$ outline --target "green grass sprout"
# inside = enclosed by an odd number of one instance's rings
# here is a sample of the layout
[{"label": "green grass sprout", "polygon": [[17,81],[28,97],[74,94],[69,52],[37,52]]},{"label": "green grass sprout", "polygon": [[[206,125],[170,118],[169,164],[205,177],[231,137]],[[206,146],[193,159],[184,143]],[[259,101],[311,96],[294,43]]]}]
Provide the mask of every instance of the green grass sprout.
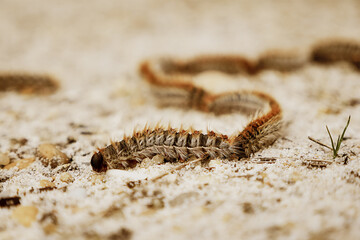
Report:
[{"label": "green grass sprout", "polygon": [[340,148],[342,142],[346,131],[349,125],[351,118],[351,116],[349,116],[347,123],[341,135],[338,136],[337,140],[336,145],[335,145],[331,134],[329,130],[328,126],[326,126],[327,131],[329,135],[331,142],[332,149],[333,153],[333,157],[334,159],[338,156],[338,152]]},{"label": "green grass sprout", "polygon": [[327,125],[326,124],[326,129],[330,138],[331,142],[331,147],[327,146],[329,145],[324,144],[317,140],[309,136],[308,139],[324,147],[331,149],[333,153],[333,156],[334,160],[337,156],[338,158],[338,153],[340,149],[341,144],[344,138],[345,133],[349,125],[351,118],[351,116],[349,116],[347,122],[347,123],[341,135],[339,135],[335,145],[333,138]]}]

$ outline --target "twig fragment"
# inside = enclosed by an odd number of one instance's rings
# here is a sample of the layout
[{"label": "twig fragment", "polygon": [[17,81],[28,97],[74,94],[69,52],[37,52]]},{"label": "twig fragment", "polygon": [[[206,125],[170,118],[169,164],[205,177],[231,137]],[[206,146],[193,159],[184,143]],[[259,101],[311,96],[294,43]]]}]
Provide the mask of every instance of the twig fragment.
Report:
[{"label": "twig fragment", "polygon": [[313,138],[309,136],[308,135],[308,139],[318,144],[331,150],[333,149],[329,146]]},{"label": "twig fragment", "polygon": [[163,177],[169,174],[175,172],[173,171],[179,170],[183,168],[188,165],[201,161],[207,158],[201,157],[203,158],[198,158],[191,161],[189,161],[176,167],[175,167],[171,170],[155,177],[156,178],[151,179],[152,182],[154,182]]}]

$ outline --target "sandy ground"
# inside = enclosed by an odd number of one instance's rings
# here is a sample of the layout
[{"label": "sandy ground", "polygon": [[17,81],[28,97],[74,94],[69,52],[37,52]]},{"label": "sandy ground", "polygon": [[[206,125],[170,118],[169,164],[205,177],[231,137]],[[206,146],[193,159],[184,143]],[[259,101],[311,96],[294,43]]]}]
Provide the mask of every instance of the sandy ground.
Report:
[{"label": "sandy ground", "polygon": [[[360,39],[360,1],[189,1],[86,1],[0,0],[0,70],[42,72],[53,74],[61,84],[61,89],[51,96],[30,96],[9,92],[0,94],[0,152],[9,157],[12,163],[22,159],[34,158],[39,144],[52,143],[73,160],[70,166],[53,169],[44,166],[36,156],[34,162],[22,168],[0,169],[0,198],[19,196],[21,205],[0,208],[0,239],[85,239],[344,239],[360,239],[360,137],[360,107],[359,102],[360,74],[346,64],[339,63],[330,67],[311,65],[288,75],[267,71],[259,75],[256,80],[242,77],[228,82],[235,88],[253,88],[272,94],[282,105],[287,126],[282,138],[269,148],[256,154],[253,159],[264,157],[279,159],[273,164],[261,164],[213,160],[208,166],[190,166],[167,176],[155,183],[148,182],[136,184],[137,180],[149,178],[170,170],[175,165],[170,163],[140,167],[128,171],[112,170],[102,175],[93,172],[89,163],[93,151],[123,137],[146,123],[159,123],[190,126],[204,130],[208,128],[229,134],[239,131],[250,120],[243,116],[219,116],[175,109],[158,109],[150,98],[148,88],[138,76],[137,66],[144,58],[163,55],[184,57],[207,53],[229,53],[254,58],[268,49],[289,49],[305,54],[315,42],[330,38]],[[302,161],[309,159],[332,159],[331,152],[309,141],[309,135],[329,144],[325,124],[337,136],[342,130],[350,114],[352,119],[336,163],[323,168],[303,166]]]}]

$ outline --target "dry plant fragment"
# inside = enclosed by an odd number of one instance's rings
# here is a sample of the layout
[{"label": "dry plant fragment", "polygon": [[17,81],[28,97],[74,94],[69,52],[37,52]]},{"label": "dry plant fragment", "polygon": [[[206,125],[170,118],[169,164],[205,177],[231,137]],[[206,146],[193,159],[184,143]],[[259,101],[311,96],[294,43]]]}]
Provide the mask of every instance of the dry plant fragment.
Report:
[{"label": "dry plant fragment", "polygon": [[175,167],[169,171],[163,174],[161,174],[153,178],[151,181],[155,182],[156,181],[163,177],[172,173],[177,170],[179,170],[183,168],[188,165],[198,162],[202,161],[206,158],[200,158],[190,161],[187,162],[176,167]]}]

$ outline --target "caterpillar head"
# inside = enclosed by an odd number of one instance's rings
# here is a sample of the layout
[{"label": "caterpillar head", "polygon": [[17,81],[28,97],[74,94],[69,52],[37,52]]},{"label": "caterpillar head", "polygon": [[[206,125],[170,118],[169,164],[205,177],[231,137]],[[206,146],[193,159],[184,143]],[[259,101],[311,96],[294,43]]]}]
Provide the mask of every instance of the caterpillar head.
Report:
[{"label": "caterpillar head", "polygon": [[91,159],[91,165],[94,171],[99,172],[105,172],[107,169],[107,164],[105,160],[104,162],[104,158],[101,152],[100,151],[95,153],[94,153]]}]

